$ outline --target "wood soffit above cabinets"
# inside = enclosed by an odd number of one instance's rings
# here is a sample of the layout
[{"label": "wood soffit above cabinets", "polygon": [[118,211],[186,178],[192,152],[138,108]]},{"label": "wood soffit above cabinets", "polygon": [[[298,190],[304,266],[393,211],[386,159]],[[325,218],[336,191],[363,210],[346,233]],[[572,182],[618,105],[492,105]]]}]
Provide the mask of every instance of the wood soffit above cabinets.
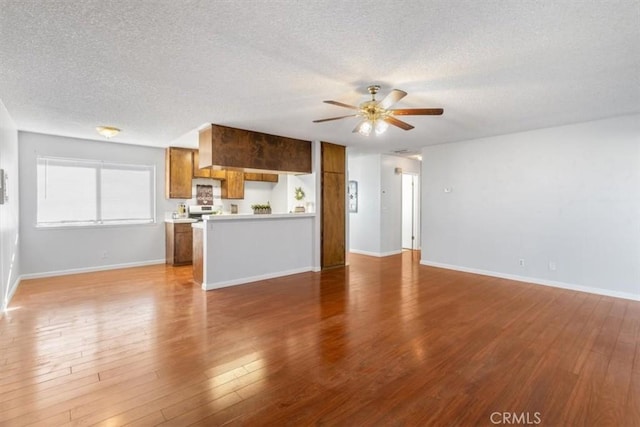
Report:
[{"label": "wood soffit above cabinets", "polygon": [[213,125],[201,130],[199,136],[199,168],[213,167],[234,168],[242,168],[249,171],[275,171],[287,173],[298,173],[302,174],[311,173],[311,142],[307,141],[218,125]]}]

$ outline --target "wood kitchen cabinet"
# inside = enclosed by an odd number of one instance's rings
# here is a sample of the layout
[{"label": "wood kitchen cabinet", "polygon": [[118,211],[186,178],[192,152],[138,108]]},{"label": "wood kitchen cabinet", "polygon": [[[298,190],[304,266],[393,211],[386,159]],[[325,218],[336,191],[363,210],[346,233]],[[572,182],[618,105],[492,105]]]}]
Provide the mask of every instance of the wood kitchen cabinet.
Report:
[{"label": "wood kitchen cabinet", "polygon": [[192,150],[192,165],[193,175],[192,173],[193,178],[211,178],[211,168],[199,168],[199,150]]},{"label": "wood kitchen cabinet", "polygon": [[166,238],[166,263],[172,265],[186,265],[192,263],[192,257],[193,235],[191,223],[173,223],[167,222],[165,224]]},{"label": "wood kitchen cabinet", "polygon": [[192,181],[193,169],[192,150],[187,148],[170,147],[166,149],[165,158],[165,165],[166,169],[165,176],[165,192],[166,198],[188,199],[192,198]]},{"label": "wood kitchen cabinet", "polygon": [[226,170],[226,179],[221,182],[221,199],[244,199],[244,172],[240,170]]},{"label": "wood kitchen cabinet", "polygon": [[262,181],[269,182],[277,183],[279,179],[279,178],[278,174],[264,173],[262,175]]},{"label": "wood kitchen cabinet", "polygon": [[244,181],[253,181],[270,182],[277,183],[279,178],[278,174],[266,173],[252,173],[244,172]]},{"label": "wood kitchen cabinet", "polygon": [[345,265],[346,259],[346,187],[345,146],[322,142],[321,147],[322,168],[321,181],[322,192],[321,249],[321,268],[327,268]]},{"label": "wood kitchen cabinet", "polygon": [[214,166],[263,170],[281,171],[291,173],[311,173],[311,142],[307,141],[218,125],[212,125],[199,130],[199,167],[205,167]]},{"label": "wood kitchen cabinet", "polygon": [[245,172],[244,175],[244,180],[247,181],[262,181],[262,174],[260,173],[249,173]]},{"label": "wood kitchen cabinet", "polygon": [[223,170],[210,169],[210,177],[211,179],[222,180],[226,179],[226,172],[227,171]]}]

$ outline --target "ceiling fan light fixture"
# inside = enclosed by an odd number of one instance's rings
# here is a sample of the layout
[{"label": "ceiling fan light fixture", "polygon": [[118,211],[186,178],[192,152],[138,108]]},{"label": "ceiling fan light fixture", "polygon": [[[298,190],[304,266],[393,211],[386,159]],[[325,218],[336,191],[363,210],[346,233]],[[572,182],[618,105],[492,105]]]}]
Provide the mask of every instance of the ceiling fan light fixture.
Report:
[{"label": "ceiling fan light fixture", "polygon": [[384,133],[388,128],[388,124],[383,120],[376,120],[374,123],[374,128],[376,135],[380,135]]},{"label": "ceiling fan light fixture", "polygon": [[361,124],[358,131],[361,135],[368,136],[370,135],[373,128],[372,122],[368,120]]},{"label": "ceiling fan light fixture", "polygon": [[97,128],[96,126],[96,131],[101,135],[107,138],[110,138],[115,136],[122,131],[118,128],[110,126],[98,126]]}]

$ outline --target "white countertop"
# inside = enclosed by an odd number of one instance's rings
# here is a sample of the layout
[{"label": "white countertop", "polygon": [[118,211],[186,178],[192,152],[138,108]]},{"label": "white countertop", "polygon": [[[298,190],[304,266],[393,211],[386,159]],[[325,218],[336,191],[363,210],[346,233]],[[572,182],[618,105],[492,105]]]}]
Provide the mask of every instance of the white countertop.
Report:
[{"label": "white countertop", "polygon": [[197,220],[192,218],[165,218],[165,222],[170,223],[193,223],[197,222]]},{"label": "white countertop", "polygon": [[237,220],[250,220],[254,219],[263,220],[275,219],[284,218],[303,218],[314,217],[317,215],[314,213],[282,213],[280,214],[231,214],[209,215],[203,215],[202,219],[206,221],[214,221]]}]

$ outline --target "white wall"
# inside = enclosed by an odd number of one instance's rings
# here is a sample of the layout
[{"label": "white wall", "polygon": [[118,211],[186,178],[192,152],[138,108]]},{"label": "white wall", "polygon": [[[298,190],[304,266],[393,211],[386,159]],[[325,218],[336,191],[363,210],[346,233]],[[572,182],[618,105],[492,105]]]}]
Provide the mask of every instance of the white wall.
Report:
[{"label": "white wall", "polygon": [[422,263],[610,295],[640,299],[640,114],[445,145],[425,147],[423,151],[422,206]]},{"label": "white wall", "polygon": [[[165,243],[164,218],[165,212],[175,210],[177,201],[164,199],[165,158],[164,149],[71,138],[24,132],[19,132],[20,204],[21,265],[23,277],[32,277],[102,269],[165,262]],[[36,229],[36,158],[37,154],[60,157],[94,159],[118,162],[156,165],[156,206],[157,224],[141,225],[44,229]]]},{"label": "white wall", "polygon": [[357,181],[358,187],[358,203],[357,212],[349,214],[349,251],[377,256],[380,252],[380,180],[380,154],[352,155],[348,154],[348,181]]},{"label": "white wall", "polygon": [[402,252],[402,215],[402,175],[395,172],[395,168],[402,168],[405,173],[420,174],[420,162],[415,160],[396,156],[375,154],[350,154],[348,158],[348,168],[349,180],[354,180],[358,182],[358,213],[349,213],[349,250],[353,252],[376,256],[385,256]]},{"label": "white wall", "polygon": [[0,100],[0,168],[4,170],[7,175],[6,181],[8,200],[0,206],[0,313],[8,306],[10,300],[19,284],[21,273],[21,262],[19,254],[19,228],[20,224],[19,205],[19,173],[18,150],[18,131],[4,104]]}]

